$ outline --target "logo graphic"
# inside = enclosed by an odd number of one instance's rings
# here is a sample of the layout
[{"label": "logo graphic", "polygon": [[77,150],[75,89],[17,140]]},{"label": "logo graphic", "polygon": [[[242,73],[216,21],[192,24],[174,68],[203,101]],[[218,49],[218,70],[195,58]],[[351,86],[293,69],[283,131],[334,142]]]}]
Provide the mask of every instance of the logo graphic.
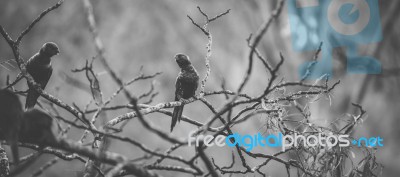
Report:
[{"label": "logo graphic", "polygon": [[371,138],[363,137],[350,141],[349,135],[342,135],[324,134],[320,133],[313,135],[303,136],[305,135],[299,135],[296,133],[293,135],[283,135],[282,133],[274,134],[270,134],[265,136],[260,133],[253,135],[247,134],[243,135],[236,133],[228,135],[229,136],[218,135],[215,137],[212,135],[202,135],[194,136],[195,132],[195,131],[189,133],[188,140],[188,147],[192,146],[194,144],[197,148],[201,140],[206,147],[216,146],[221,147],[225,146],[232,147],[239,146],[245,148],[249,152],[258,146],[263,147],[281,147],[282,151],[284,151],[290,147],[297,147],[301,145],[307,147],[323,146],[324,147],[333,147],[338,145],[340,147],[346,147],[350,146],[350,142],[354,145],[360,147],[384,147],[383,138],[379,137],[369,137]]},{"label": "logo graphic", "polygon": [[381,74],[381,64],[376,58],[369,56],[360,56],[358,49],[359,45],[366,45],[372,43],[376,43],[382,40],[382,32],[380,22],[379,7],[378,0],[288,0],[289,20],[292,38],[292,46],[295,51],[316,51],[319,47],[321,42],[323,42],[320,59],[310,69],[310,66],[315,61],[303,63],[298,70],[301,77],[306,75],[308,69],[313,70],[307,79],[313,79],[318,78],[324,75],[332,76],[333,71],[332,60],[332,53],[335,47],[342,47],[346,50],[347,62],[347,72],[358,74]]}]

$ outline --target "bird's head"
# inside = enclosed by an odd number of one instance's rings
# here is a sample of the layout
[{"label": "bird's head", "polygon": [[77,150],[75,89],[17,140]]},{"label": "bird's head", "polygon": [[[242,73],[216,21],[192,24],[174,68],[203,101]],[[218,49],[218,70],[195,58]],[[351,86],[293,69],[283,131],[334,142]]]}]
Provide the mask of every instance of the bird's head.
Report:
[{"label": "bird's head", "polygon": [[191,63],[188,56],[187,56],[183,54],[176,54],[175,57],[175,59],[180,68],[184,68],[191,65]]},{"label": "bird's head", "polygon": [[48,42],[44,44],[41,49],[40,52],[41,53],[51,57],[55,55],[57,55],[61,52],[60,51],[58,47],[55,43],[51,42]]}]

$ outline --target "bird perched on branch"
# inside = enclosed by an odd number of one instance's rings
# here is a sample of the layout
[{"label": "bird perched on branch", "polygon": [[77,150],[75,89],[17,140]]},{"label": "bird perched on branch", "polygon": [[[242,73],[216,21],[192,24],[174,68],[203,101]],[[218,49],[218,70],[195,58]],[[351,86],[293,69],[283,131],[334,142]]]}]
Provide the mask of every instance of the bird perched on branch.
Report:
[{"label": "bird perched on branch", "polygon": [[58,142],[57,133],[58,135],[58,127],[51,116],[39,110],[35,109],[30,109],[23,113],[23,117],[21,121],[21,129],[19,138],[21,142],[36,144],[41,147],[50,146],[56,146]]},{"label": "bird perched on branch", "polygon": [[[33,77],[34,81],[40,85],[43,90],[46,86],[52,74],[53,69],[51,63],[51,57],[55,56],[56,55],[60,52],[58,47],[55,43],[51,42],[46,42],[42,47],[38,53],[37,53],[29,59],[26,66],[27,70],[28,73]],[[28,91],[25,108],[28,109],[32,108],[35,106],[40,95],[33,87],[33,86],[28,83],[29,88]]]},{"label": "bird perched on branch", "polygon": [[20,128],[20,123],[22,116],[23,110],[21,102],[15,94],[8,90],[4,89],[0,91],[0,139],[6,140],[10,144],[13,156],[14,161],[17,165],[19,160],[18,145],[17,147],[18,140],[18,136]]},{"label": "bird perched on branch", "polygon": [[[199,76],[196,70],[191,63],[188,56],[187,56],[183,54],[178,54],[174,57],[177,63],[181,70],[176,80],[175,102],[176,101],[182,101],[182,99],[188,99],[194,96],[198,86],[199,82]],[[171,132],[178,121],[180,121],[182,114],[184,106],[183,104],[174,108],[174,111],[172,117],[171,128]]]}]

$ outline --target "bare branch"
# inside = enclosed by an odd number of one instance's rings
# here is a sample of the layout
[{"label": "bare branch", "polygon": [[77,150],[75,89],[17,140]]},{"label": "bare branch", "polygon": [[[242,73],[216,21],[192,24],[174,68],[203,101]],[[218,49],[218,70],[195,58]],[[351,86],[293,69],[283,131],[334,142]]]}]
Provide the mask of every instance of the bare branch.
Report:
[{"label": "bare branch", "polygon": [[64,1],[65,0],[59,0],[58,3],[51,7],[50,7],[44,11],[32,22],[30,24],[24,31],[20,34],[15,42],[16,45],[18,46],[23,38],[37,23],[46,15],[50,12],[56,9],[62,5]]},{"label": "bare branch", "polygon": [[307,65],[306,73],[302,76],[301,81],[302,82],[308,78],[311,74],[314,66],[317,62],[318,57],[320,52],[321,52],[322,48],[323,42],[321,42],[316,52],[315,53],[311,63],[309,63],[308,67]]},{"label": "bare branch", "polygon": [[202,81],[201,82],[200,97],[203,97],[205,92],[205,85],[211,72],[210,63],[210,58],[212,54],[212,48],[211,50],[212,44],[212,36],[210,32],[207,28],[208,24],[229,13],[230,11],[230,9],[229,9],[225,12],[218,15],[210,19],[209,19],[208,15],[204,12],[202,10],[198,5],[197,7],[200,12],[206,19],[206,23],[202,27],[197,23],[188,15],[187,16],[192,23],[194,25],[198,28],[207,36],[208,40],[208,42],[206,46],[207,52],[205,58],[206,73]]},{"label": "bare branch", "polygon": [[253,54],[254,54],[259,43],[271,24],[280,14],[283,8],[284,2],[286,1],[282,0],[279,0],[278,3],[277,7],[275,9],[272,13],[268,20],[263,23],[258,30],[255,36],[253,42],[248,46],[251,46],[250,51],[248,56],[249,60],[249,63],[246,74],[238,89],[237,93],[241,93],[242,90],[247,83],[251,74],[253,65]]}]

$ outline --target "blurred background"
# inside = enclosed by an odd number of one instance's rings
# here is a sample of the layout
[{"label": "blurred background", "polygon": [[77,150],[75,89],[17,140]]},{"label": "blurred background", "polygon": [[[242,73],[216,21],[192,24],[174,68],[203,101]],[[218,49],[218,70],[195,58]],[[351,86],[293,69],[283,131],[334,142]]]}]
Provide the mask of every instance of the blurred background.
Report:
[{"label": "blurred background", "polygon": [[[211,67],[211,75],[205,90],[221,90],[221,80],[225,80],[227,90],[236,90],[245,73],[247,64],[246,54],[248,50],[246,40],[250,33],[254,33],[262,22],[267,19],[277,1],[245,0],[194,1],[170,0],[159,1],[137,0],[125,0],[113,1],[100,0],[92,2],[100,36],[106,48],[106,56],[113,69],[126,81],[138,76],[142,65],[144,74],[152,74],[159,71],[164,73],[156,79],[156,88],[159,94],[151,104],[174,101],[175,78],[180,71],[173,58],[176,53],[186,53],[203,78],[205,71],[204,61],[207,40],[206,36],[189,21],[186,15],[193,17],[195,21],[201,23],[205,20],[195,7],[199,6],[211,17],[231,9],[229,14],[212,23],[209,28],[213,36]],[[378,75],[346,74],[346,57],[341,48],[335,49],[333,62],[334,70],[333,81],[341,80],[341,84],[334,90],[332,104],[327,99],[311,105],[313,121],[329,121],[345,113],[356,111],[351,108],[352,102],[361,104],[367,112],[368,118],[355,132],[354,136],[379,136],[384,138],[384,147],[378,148],[377,158],[384,166],[384,176],[395,176],[400,173],[400,152],[397,147],[400,143],[400,111],[399,107],[400,97],[400,60],[398,60],[400,43],[398,31],[400,24],[398,17],[400,3],[396,1],[379,1],[383,38],[381,42],[360,47],[359,54],[369,55],[379,59],[383,68],[383,73]],[[70,104],[74,103],[83,107],[90,101],[91,97],[88,83],[84,73],[72,73],[70,70],[84,66],[85,60],[94,57],[96,53],[88,27],[82,1],[66,1],[61,7],[43,18],[23,40],[21,46],[21,54],[25,60],[38,51],[45,42],[52,41],[59,45],[61,53],[53,59],[54,72],[46,91]],[[300,79],[296,69],[301,64],[312,59],[314,52],[297,52],[292,49],[287,8],[286,4],[281,16],[273,24],[258,47],[273,65],[279,61],[279,51],[287,58],[280,72],[285,79],[294,81]],[[12,37],[16,37],[33,19],[45,9],[55,4],[56,0],[0,0],[0,23]],[[122,134],[137,140],[151,148],[163,150],[172,146],[141,127],[137,120],[129,121]],[[79,176],[84,167],[82,163],[60,161],[55,166],[44,172],[43,176]],[[257,60],[249,85],[244,89],[247,94],[254,96],[261,92],[268,80],[265,70]],[[116,85],[98,61],[95,68],[100,75],[101,88],[106,98],[118,89]],[[212,114],[201,104],[197,102],[185,107],[185,114],[196,120],[204,122]],[[110,150],[124,154],[131,158],[140,157],[144,154],[135,147],[112,140]],[[169,131],[170,117],[160,114],[152,114],[148,116],[152,122],[166,131]],[[217,164],[230,164],[231,152],[223,148],[213,148],[211,156],[218,154]],[[0,87],[4,86],[8,73],[13,80],[19,72],[15,67],[0,67]],[[11,51],[4,39],[0,39],[0,62],[14,58]],[[27,176],[54,157],[50,155],[44,155],[36,162],[20,176]],[[272,163],[263,170],[271,176],[280,176],[286,173],[280,164]],[[129,90],[136,94],[144,93],[150,88],[151,82],[145,81],[130,86]],[[184,137],[195,127],[181,122],[172,134]],[[235,130],[241,132],[260,130],[260,122],[254,121],[244,130]],[[72,128],[68,138],[78,140],[83,131]],[[107,112],[107,117],[111,119],[128,111],[126,110]],[[113,105],[126,104],[127,101],[122,94],[113,101]],[[219,108],[225,97],[209,98]],[[193,153],[192,149],[188,148],[177,152],[178,154]],[[24,81],[16,86],[20,90],[27,89]],[[161,171],[164,176],[172,176],[173,173]],[[71,115],[63,111],[63,116],[72,119]]]}]

